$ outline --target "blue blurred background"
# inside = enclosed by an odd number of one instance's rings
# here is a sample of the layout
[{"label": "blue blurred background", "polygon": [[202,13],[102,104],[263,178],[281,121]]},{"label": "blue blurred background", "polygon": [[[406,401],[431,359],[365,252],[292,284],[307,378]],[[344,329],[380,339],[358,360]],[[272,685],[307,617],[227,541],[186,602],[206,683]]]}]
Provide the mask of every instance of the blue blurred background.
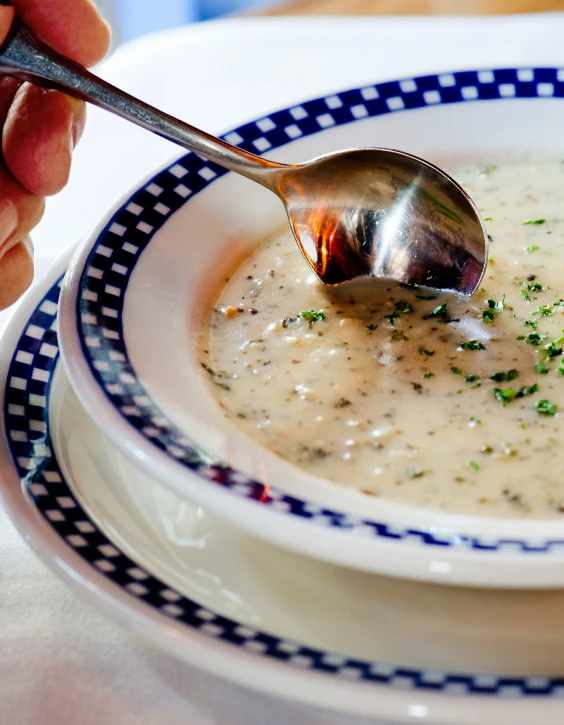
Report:
[{"label": "blue blurred background", "polygon": [[276,0],[95,0],[104,16],[111,23],[114,36],[114,46],[154,31],[166,29],[189,23],[207,20],[264,6],[275,4]]}]

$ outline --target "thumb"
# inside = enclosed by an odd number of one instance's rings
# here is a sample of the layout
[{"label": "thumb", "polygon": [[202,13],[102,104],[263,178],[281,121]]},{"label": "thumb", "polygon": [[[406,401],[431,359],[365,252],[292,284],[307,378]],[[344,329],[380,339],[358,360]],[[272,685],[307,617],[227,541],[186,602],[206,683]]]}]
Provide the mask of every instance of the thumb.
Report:
[{"label": "thumb", "polygon": [[12,24],[14,17],[14,7],[1,5],[0,8],[0,44],[4,42]]}]

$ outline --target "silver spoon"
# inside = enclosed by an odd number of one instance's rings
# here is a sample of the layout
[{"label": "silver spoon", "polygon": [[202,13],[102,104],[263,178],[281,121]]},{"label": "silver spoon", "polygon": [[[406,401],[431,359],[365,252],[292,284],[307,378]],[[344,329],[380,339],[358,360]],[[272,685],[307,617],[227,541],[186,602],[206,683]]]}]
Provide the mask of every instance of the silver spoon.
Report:
[{"label": "silver spoon", "polygon": [[294,236],[308,263],[323,283],[333,286],[360,277],[386,277],[402,283],[472,294],[480,282],[486,267],[488,243],[485,227],[472,200],[454,180],[435,166],[410,154],[388,149],[366,148],[333,153],[298,165],[279,164],[253,155],[176,119],[119,90],[53,51],[17,19],[0,50],[0,72],[40,85],[60,90],[112,112],[205,158],[261,184],[279,196],[286,208]]}]

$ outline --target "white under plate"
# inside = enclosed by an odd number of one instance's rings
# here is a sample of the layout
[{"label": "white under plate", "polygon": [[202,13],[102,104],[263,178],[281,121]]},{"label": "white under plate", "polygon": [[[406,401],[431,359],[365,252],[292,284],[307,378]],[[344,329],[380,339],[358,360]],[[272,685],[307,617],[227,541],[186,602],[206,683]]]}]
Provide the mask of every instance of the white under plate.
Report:
[{"label": "white under plate", "polygon": [[57,309],[61,277],[69,259],[62,259],[42,286],[22,305],[3,338],[0,359],[4,422],[0,443],[2,459],[1,492],[15,523],[43,560],[93,602],[169,653],[239,684],[328,709],[377,718],[386,723],[410,723],[415,719],[445,725],[528,725],[532,722],[560,725],[564,712],[564,592],[514,592],[455,588],[392,579],[349,570],[294,554],[259,541],[223,523],[196,505],[189,505],[136,468],[106,440],[79,406],[58,360]]},{"label": "white under plate", "polygon": [[[229,422],[201,378],[201,368],[193,343],[199,310],[209,277],[222,275],[227,258],[249,248],[285,219],[279,200],[261,187],[190,154],[143,182],[117,204],[75,256],[62,292],[60,332],[63,356],[72,385],[88,413],[122,450],[183,499],[196,502],[228,521],[272,543],[331,562],[387,575],[479,586],[534,587],[564,587],[564,540],[561,521],[507,520],[462,516],[404,506],[348,490],[307,474],[258,445]],[[251,151],[265,152],[278,161],[295,161],[343,147],[380,144],[412,151],[439,163],[502,154],[551,154],[564,152],[564,76],[557,68],[465,71],[383,83],[334,94],[271,114],[226,135],[227,139]]]}]

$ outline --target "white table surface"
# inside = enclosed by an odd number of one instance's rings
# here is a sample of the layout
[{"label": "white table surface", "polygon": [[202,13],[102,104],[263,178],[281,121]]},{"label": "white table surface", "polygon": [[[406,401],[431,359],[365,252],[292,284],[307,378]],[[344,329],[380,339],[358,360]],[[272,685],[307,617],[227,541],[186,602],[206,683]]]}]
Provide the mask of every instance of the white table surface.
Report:
[{"label": "white table surface", "polygon": [[[274,109],[329,92],[386,79],[444,70],[499,66],[564,65],[564,15],[539,15],[490,19],[438,18],[339,18],[231,20],[192,26],[148,37],[123,47],[97,70],[103,77],[169,112],[216,133]],[[289,725],[348,725],[353,720],[314,712],[248,692],[197,672],[151,649],[110,622],[66,588],[34,557],[0,508],[0,723],[9,725]],[[96,109],[91,109],[88,128],[77,150],[70,185],[49,203],[46,215],[33,236],[36,244],[37,278],[42,278],[55,256],[87,232],[118,195],[153,168],[178,152],[168,143]]]}]

